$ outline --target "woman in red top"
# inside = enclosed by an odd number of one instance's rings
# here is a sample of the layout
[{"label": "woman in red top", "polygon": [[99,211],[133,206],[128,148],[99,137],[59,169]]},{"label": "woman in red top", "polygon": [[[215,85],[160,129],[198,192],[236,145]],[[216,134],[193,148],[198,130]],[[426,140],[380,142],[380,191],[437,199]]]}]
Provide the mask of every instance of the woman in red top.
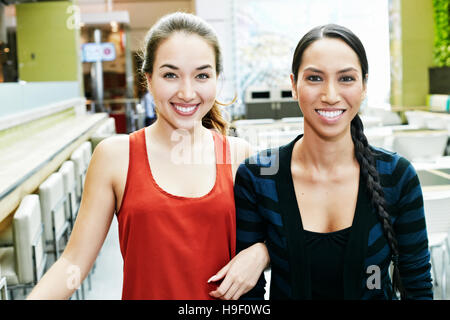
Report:
[{"label": "woman in red top", "polygon": [[249,145],[241,139],[225,137],[226,123],[221,117],[216,96],[217,78],[221,70],[221,56],[217,38],[209,25],[199,18],[189,14],[175,13],[162,18],[147,34],[143,70],[147,78],[149,89],[154,98],[158,114],[156,122],[127,136],[112,137],[101,142],[95,149],[87,174],[80,210],[72,234],[64,252],[32,291],[27,299],[48,299],[69,298],[76,288],[67,285],[70,274],[66,270],[80,270],[80,282],[86,277],[102,245],[115,212],[118,218],[120,246],[124,262],[122,299],[236,299],[252,287],[268,262],[267,250],[263,244],[258,244],[235,256],[235,211],[233,189],[234,176],[238,166],[249,154]]}]

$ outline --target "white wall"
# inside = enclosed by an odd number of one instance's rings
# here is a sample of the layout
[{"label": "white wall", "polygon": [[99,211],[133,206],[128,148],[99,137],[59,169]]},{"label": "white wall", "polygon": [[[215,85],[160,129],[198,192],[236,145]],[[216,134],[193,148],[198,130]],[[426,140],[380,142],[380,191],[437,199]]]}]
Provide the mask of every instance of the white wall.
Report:
[{"label": "white wall", "polygon": [[218,100],[225,103],[231,102],[237,92],[235,86],[234,59],[233,36],[232,9],[233,1],[229,0],[195,0],[196,7],[195,9],[196,15],[204,19],[209,23],[210,23],[217,33],[222,52],[223,71],[220,80],[218,88]]}]

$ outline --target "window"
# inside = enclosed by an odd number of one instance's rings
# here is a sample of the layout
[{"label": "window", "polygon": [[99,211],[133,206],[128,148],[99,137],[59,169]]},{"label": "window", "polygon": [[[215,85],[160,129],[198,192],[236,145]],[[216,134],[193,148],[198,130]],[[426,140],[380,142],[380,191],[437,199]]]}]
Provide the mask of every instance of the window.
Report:
[{"label": "window", "polygon": [[291,71],[291,62],[295,47],[302,36],[315,26],[330,23],[340,24],[352,30],[362,41],[367,53],[369,64],[369,75],[367,99],[363,105],[386,108],[389,104],[390,98],[390,62],[389,39],[389,13],[388,0],[322,0],[318,1],[302,0],[235,0],[234,13],[235,29],[236,67],[237,73],[236,77],[238,90],[240,97],[244,97],[245,90],[252,86],[290,88],[289,75]]}]

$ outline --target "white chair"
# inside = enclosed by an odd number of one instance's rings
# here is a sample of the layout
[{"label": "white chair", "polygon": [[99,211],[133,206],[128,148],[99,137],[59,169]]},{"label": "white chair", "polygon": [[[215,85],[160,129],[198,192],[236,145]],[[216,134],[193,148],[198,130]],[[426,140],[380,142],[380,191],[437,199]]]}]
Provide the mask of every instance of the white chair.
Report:
[{"label": "white chair", "polygon": [[69,221],[66,217],[65,208],[68,202],[68,198],[64,191],[63,175],[59,172],[55,172],[48,177],[39,187],[39,192],[41,207],[42,219],[44,223],[44,228],[46,243],[49,252],[54,253],[55,260],[59,259],[60,251],[60,242],[64,235],[67,239],[69,228]]},{"label": "white chair", "polygon": [[[8,300],[7,285],[6,279],[5,277],[1,277],[0,280],[0,300]],[[0,269],[0,273],[1,275],[1,271]]]},{"label": "white chair", "polygon": [[71,154],[70,160],[74,162],[75,172],[76,190],[77,202],[80,203],[83,190],[85,175],[86,174],[85,159],[83,148],[79,147]]},{"label": "white chair", "polygon": [[68,160],[63,163],[58,171],[62,174],[63,178],[64,187],[64,191],[68,199],[68,202],[66,208],[66,217],[70,222],[70,228],[72,231],[78,211],[79,203],[77,202],[76,191],[75,168],[73,161]]},{"label": "white chair", "polygon": [[105,122],[100,125],[98,129],[94,132],[90,139],[90,140],[92,144],[92,150],[103,140],[111,136],[116,134],[115,118],[109,117]]},{"label": "white chair", "polygon": [[81,144],[80,148],[83,150],[85,165],[85,170],[87,170],[90,161],[92,156],[92,145],[90,141],[85,141],[85,142]]},{"label": "white chair", "polygon": [[14,290],[21,288],[25,289],[33,287],[39,281],[46,269],[47,256],[44,249],[44,237],[39,196],[34,194],[25,196],[14,214],[13,221],[14,242],[12,247],[8,248],[0,248],[0,254],[1,276],[5,277],[11,299],[14,299]]},{"label": "white chair", "polygon": [[117,132],[116,130],[115,119],[111,117],[109,117],[106,122],[107,132],[108,133],[112,135],[116,134]]},{"label": "white chair", "polygon": [[[439,192],[424,192],[424,205],[426,224],[431,257],[432,271],[434,275],[436,285],[441,287],[442,300],[446,298],[446,270],[448,266],[446,262],[446,256],[450,257],[449,237],[450,225],[450,191],[444,192]],[[442,268],[440,278],[437,274],[433,256],[437,248],[441,250]]]}]

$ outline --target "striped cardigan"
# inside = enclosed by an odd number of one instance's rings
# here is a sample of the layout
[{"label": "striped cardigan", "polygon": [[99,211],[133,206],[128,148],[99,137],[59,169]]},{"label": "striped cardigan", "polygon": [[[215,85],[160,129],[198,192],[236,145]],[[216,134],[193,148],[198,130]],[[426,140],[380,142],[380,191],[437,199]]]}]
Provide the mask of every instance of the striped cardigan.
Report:
[{"label": "striped cardigan", "polygon": [[[310,267],[307,260],[305,242],[301,220],[296,200],[290,168],[291,157],[294,144],[302,134],[289,144],[259,153],[247,159],[238,169],[235,184],[235,194],[237,225],[237,248],[238,252],[257,242],[265,242],[270,256],[271,266],[270,299],[311,299]],[[385,195],[388,211],[391,217],[399,246],[399,268],[402,282],[408,293],[408,299],[433,299],[430,258],[424,213],[422,193],[418,177],[412,165],[404,158],[394,153],[371,147],[375,155],[376,166]],[[355,214],[344,258],[344,299],[390,299],[392,295],[392,285],[388,270],[391,262],[391,253],[380,223],[368,199],[366,188],[360,177],[359,189]],[[256,286],[241,299],[263,299],[265,291],[264,287],[266,282],[263,273]]]}]

